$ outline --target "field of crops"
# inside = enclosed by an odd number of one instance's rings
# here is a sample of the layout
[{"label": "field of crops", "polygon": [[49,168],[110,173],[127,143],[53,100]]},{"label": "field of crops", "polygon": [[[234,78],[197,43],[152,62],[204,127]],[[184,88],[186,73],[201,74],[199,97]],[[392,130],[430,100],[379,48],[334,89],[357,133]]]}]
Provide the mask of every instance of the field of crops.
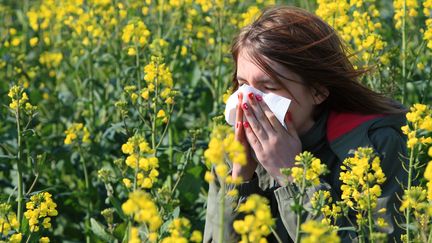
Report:
[{"label": "field of crops", "polygon": [[[273,4],[286,4],[300,7],[315,13],[334,27],[353,52],[352,62],[358,67],[372,66],[374,70],[363,76],[361,81],[372,89],[390,96],[412,109],[404,133],[408,135],[410,162],[409,170],[413,178],[418,175],[422,184],[418,187],[407,188],[400,211],[407,220],[400,223],[406,231],[405,242],[432,242],[432,110],[432,0],[398,0],[390,1],[368,0],[293,0],[289,1],[187,0],[48,0],[28,1],[1,0],[0,5],[0,242],[202,242],[206,210],[208,183],[215,179],[208,172],[212,166],[217,167],[233,157],[232,151],[237,145],[231,129],[227,129],[223,114],[226,100],[230,93],[233,68],[230,46],[240,28],[249,24],[266,7]],[[272,219],[247,221],[234,223],[235,229],[245,242],[264,242],[264,236],[271,234]],[[303,242],[321,242],[326,236],[330,240],[336,238],[336,230],[329,221],[306,221],[299,232]],[[358,233],[378,241],[382,238],[377,229],[386,222],[359,221]],[[258,214],[269,211],[263,198],[252,198],[249,206],[243,208],[244,212],[260,219]],[[310,169],[310,159],[304,154],[304,160],[299,162],[305,172]],[[360,151],[358,156],[371,158],[369,151]],[[366,211],[358,209],[359,214],[367,213],[374,199],[373,195]],[[219,167],[218,173],[227,172],[227,167]],[[227,195],[235,197],[237,192],[231,191]]]}]

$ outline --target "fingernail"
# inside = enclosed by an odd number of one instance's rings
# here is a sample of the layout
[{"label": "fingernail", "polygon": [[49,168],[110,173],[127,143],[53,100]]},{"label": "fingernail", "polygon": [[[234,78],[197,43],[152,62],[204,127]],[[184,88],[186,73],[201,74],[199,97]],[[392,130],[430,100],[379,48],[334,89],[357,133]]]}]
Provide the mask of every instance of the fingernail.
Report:
[{"label": "fingernail", "polygon": [[240,100],[240,93],[238,93],[238,97]]},{"label": "fingernail", "polygon": [[249,122],[243,122],[243,126],[246,128],[250,127],[249,126]]},{"label": "fingernail", "polygon": [[247,110],[248,108],[248,107],[247,103],[244,103],[243,106],[243,108]]},{"label": "fingernail", "polygon": [[254,94],[253,93],[249,93],[248,96],[250,100],[253,100]]},{"label": "fingernail", "polygon": [[256,97],[256,98],[258,101],[262,101],[262,97],[261,96],[257,94]]}]

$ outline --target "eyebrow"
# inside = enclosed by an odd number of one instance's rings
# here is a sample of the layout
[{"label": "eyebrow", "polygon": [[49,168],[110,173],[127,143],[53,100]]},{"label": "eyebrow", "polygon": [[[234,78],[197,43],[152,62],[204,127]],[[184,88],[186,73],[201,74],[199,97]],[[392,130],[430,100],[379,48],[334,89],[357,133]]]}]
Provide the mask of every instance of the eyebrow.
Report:
[{"label": "eyebrow", "polygon": [[[273,80],[271,78],[267,77],[263,78],[261,78],[255,81],[258,83],[269,82],[273,82]],[[237,80],[247,81],[246,79],[239,76],[235,77],[237,78]]]}]

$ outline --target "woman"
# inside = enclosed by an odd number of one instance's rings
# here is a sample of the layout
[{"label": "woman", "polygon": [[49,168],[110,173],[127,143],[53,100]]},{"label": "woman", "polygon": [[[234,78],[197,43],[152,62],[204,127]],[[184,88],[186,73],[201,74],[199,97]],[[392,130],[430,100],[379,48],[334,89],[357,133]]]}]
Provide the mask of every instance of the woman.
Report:
[{"label": "woman", "polygon": [[[366,88],[357,81],[367,70],[356,70],[350,61],[345,47],[333,29],[317,16],[298,8],[290,7],[274,7],[265,11],[254,23],[242,29],[234,41],[232,48],[232,54],[236,64],[233,79],[234,88],[247,84],[264,92],[271,92],[293,100],[285,117],[286,129],[282,126],[259,96],[252,94],[240,94],[237,110],[236,137],[246,149],[248,163],[244,166],[233,164],[230,172],[234,178],[241,176],[245,181],[237,187],[239,194],[238,205],[246,200],[249,195],[255,193],[265,196],[269,199],[273,216],[276,220],[276,231],[283,242],[295,241],[296,217],[290,208],[296,188],[289,179],[281,175],[280,169],[293,166],[294,157],[302,151],[309,151],[326,164],[330,172],[321,180],[322,184],[308,193],[310,195],[316,190],[325,188],[331,191],[335,200],[340,199],[341,194],[339,177],[341,162],[350,155],[350,150],[363,146],[372,146],[381,159],[381,166],[387,178],[386,182],[382,185],[382,194],[378,201],[377,209],[387,208],[384,218],[389,225],[381,230],[388,234],[389,241],[400,240],[401,229],[397,226],[399,202],[397,194],[401,195],[402,189],[398,181],[405,184],[407,176],[403,169],[400,155],[406,155],[406,140],[399,128],[405,124],[405,109],[391,100]],[[222,242],[218,237],[218,199],[219,185],[217,181],[210,184],[204,242]],[[234,241],[236,236],[231,226],[236,215],[235,210],[227,206],[225,240]],[[344,231],[339,233],[343,241],[351,242],[355,237],[354,232]],[[341,221],[339,226],[350,226],[347,222]],[[355,214],[351,212],[351,221],[355,222]],[[270,235],[268,241],[275,241],[274,236]],[[250,105],[245,104],[245,99],[249,99]],[[247,120],[242,120],[244,113]]]}]

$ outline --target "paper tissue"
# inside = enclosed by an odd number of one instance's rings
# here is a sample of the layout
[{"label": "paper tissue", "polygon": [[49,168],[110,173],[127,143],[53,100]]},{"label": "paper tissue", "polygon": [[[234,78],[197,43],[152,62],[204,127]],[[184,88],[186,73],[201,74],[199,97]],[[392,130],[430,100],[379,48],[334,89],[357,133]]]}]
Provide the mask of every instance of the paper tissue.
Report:
[{"label": "paper tissue", "polygon": [[[229,97],[226,104],[225,113],[225,119],[229,125],[234,126],[236,119],[236,106],[238,103],[238,92],[243,92],[243,103],[249,103],[249,99],[247,95],[251,92],[262,96],[264,101],[272,112],[274,113],[276,117],[282,125],[286,130],[286,126],[284,120],[285,115],[289,107],[291,100],[287,98],[277,95],[273,93],[264,93],[257,89],[253,87],[243,83],[243,85]],[[246,120],[245,114],[243,120]]]}]

